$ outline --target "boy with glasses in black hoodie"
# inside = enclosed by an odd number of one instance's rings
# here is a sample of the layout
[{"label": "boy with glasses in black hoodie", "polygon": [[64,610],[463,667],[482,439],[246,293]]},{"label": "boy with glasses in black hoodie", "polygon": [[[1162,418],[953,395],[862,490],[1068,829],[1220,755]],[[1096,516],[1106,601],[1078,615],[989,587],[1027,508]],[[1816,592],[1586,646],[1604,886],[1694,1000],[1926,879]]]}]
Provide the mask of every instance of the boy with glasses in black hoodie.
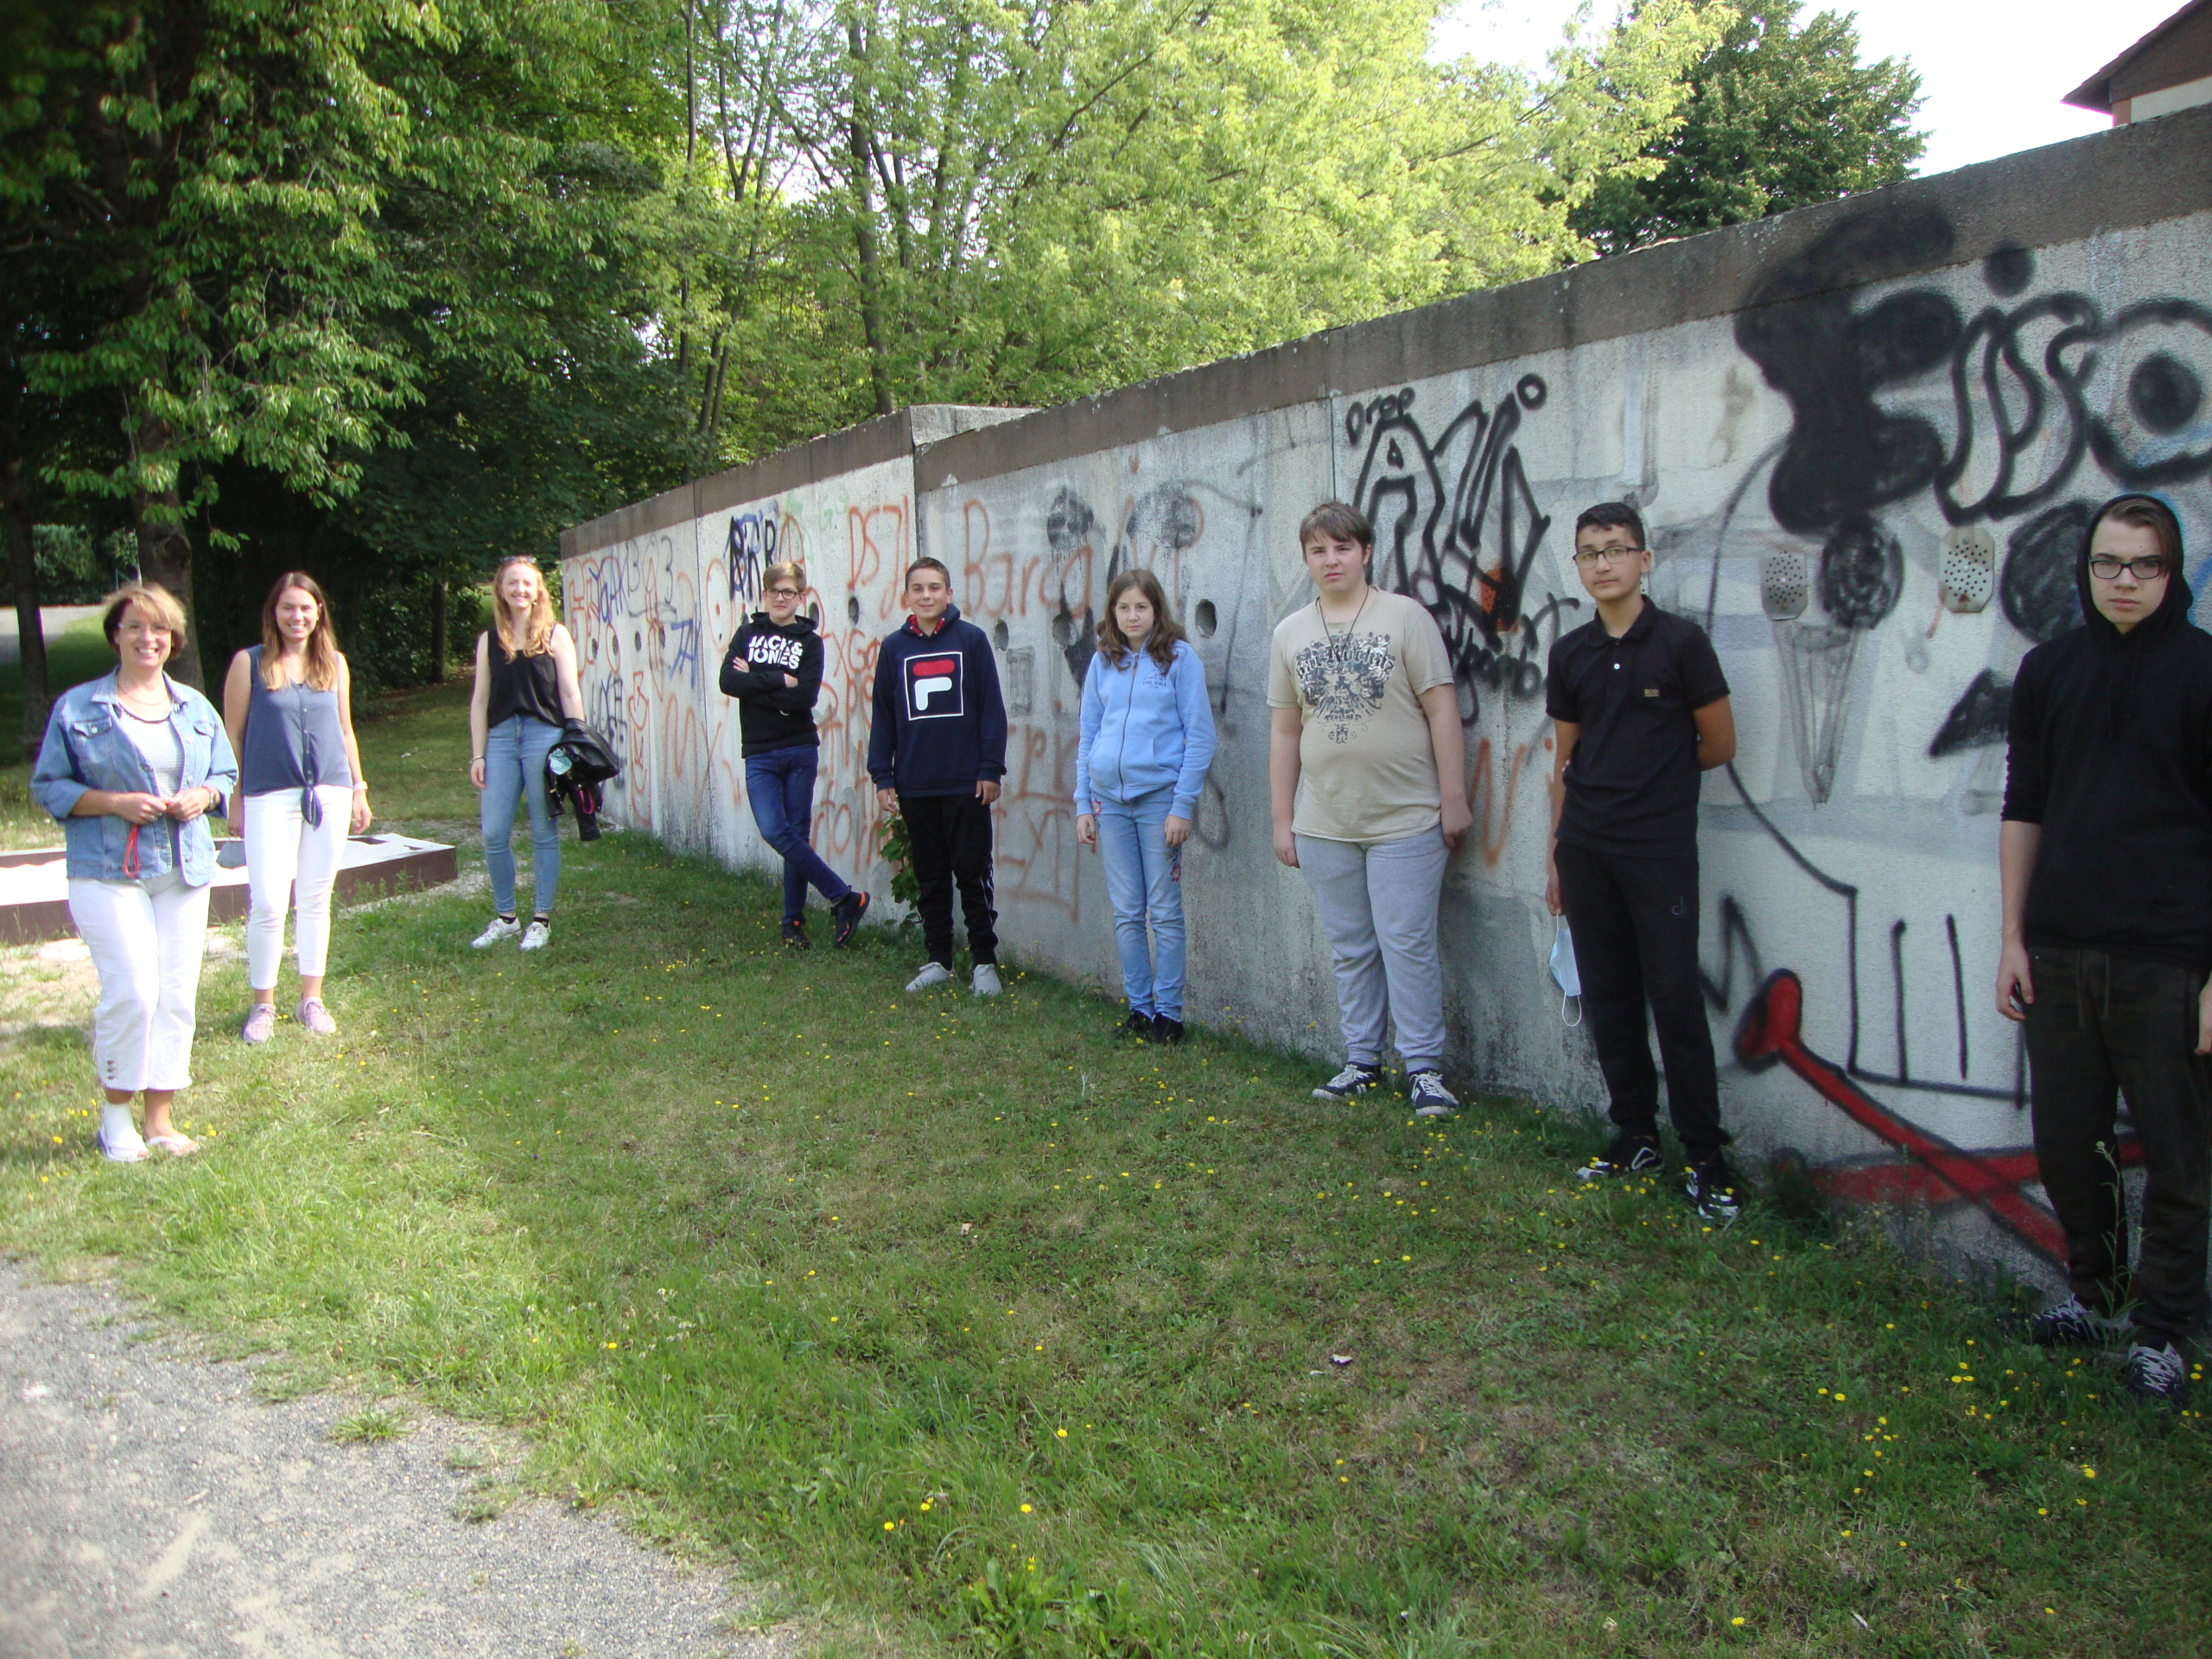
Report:
[{"label": "boy with glasses in black hoodie", "polygon": [[[2152,497],[2126,495],[2107,503],[2093,518],[2077,571],[2084,623],[2028,652],[2013,688],[1999,854],[2004,926],[1996,994],[1999,1014],[2025,1025],[2037,1173],[2067,1239],[2070,1295],[2029,1322],[2028,1337],[2037,1344],[2095,1346],[2132,1334],[2124,1382],[2137,1398],[2177,1408],[2187,1395],[2189,1335],[2204,1313],[2208,1217],[2212,1207],[2212,638],[2190,623],[2180,526],[2171,509]],[[2124,1096],[2144,1158],[2140,1248],[2130,1274],[2126,1202],[2117,1157],[2117,1103]]]}]

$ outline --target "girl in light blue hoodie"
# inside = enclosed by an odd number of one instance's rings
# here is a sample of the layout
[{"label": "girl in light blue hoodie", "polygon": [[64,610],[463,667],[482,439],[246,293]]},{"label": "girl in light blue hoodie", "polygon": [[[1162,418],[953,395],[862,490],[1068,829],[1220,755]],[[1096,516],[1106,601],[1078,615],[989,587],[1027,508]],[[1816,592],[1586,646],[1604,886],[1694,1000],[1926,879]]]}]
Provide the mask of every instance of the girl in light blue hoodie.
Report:
[{"label": "girl in light blue hoodie", "polygon": [[1084,682],[1076,789],[1078,840],[1101,851],[1129,1010],[1123,1029],[1131,1035],[1173,1044],[1183,1039],[1185,937],[1180,887],[1180,849],[1189,836],[1216,738],[1201,663],[1172,615],[1160,582],[1148,569],[1122,571],[1109,584],[1096,657]]}]

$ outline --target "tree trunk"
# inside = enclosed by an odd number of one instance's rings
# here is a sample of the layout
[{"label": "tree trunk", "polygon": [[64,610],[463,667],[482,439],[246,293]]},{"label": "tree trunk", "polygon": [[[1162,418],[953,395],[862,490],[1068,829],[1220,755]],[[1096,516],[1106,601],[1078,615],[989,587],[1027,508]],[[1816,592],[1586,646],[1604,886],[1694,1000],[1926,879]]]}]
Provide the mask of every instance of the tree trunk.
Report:
[{"label": "tree trunk", "polygon": [[[133,505],[142,580],[164,587],[185,608],[188,625],[167,664],[168,674],[180,682],[204,690],[198,640],[199,628],[192,609],[192,541],[184,526],[181,493],[174,482],[163,490],[134,493]],[[148,418],[138,429],[138,450],[142,458],[168,448],[170,433],[165,423]]]},{"label": "tree trunk", "polygon": [[12,457],[0,469],[0,514],[4,514],[4,531],[17,620],[22,693],[22,739],[27,758],[35,754],[43,738],[49,711],[47,656],[44,645],[31,512],[22,487],[22,462]]},{"label": "tree trunk", "polygon": [[868,112],[865,48],[861,28],[856,20],[846,26],[852,61],[853,98],[849,138],[855,207],[855,225],[861,294],[861,319],[877,415],[887,415],[894,410],[881,315],[881,272],[875,237],[871,171],[874,148]]},{"label": "tree trunk", "polygon": [[435,582],[432,592],[432,654],[431,679],[434,683],[442,683],[446,677],[450,654],[448,606],[448,584],[446,577],[441,576]]}]

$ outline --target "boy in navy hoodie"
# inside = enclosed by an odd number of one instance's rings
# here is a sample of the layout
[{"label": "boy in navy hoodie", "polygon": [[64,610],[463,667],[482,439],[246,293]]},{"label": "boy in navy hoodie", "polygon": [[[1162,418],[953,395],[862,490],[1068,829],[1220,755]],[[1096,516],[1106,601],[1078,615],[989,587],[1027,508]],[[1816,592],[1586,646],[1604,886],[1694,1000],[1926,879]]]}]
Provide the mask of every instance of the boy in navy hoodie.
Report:
[{"label": "boy in navy hoodie", "polygon": [[997,800],[1005,768],[1007,721],[991,640],[950,605],[949,571],[939,561],[924,556],[908,568],[905,596],[912,612],[904,626],[882,641],[876,666],[868,766],[885,815],[898,811],[906,820],[929,961],[906,988],[914,994],[950,982],[953,976],[952,888],[957,884],[975,965],[971,988],[978,997],[999,995],[993,897],[991,804]]}]

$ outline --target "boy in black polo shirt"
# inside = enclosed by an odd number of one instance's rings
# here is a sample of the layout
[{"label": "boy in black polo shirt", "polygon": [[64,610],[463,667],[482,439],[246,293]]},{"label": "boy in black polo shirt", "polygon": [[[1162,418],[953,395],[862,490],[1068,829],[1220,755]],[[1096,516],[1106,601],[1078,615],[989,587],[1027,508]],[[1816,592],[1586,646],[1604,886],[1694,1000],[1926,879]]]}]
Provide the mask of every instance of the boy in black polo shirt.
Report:
[{"label": "boy in black polo shirt", "polygon": [[1640,516],[1624,503],[1592,506],[1576,519],[1574,559],[1580,581],[1597,605],[1595,620],[1559,638],[1550,652],[1546,707],[1556,727],[1553,833],[1546,900],[1554,914],[1565,913],[1573,936],[1585,1012],[1610,1093],[1614,1141],[1579,1172],[1584,1181],[1656,1169],[1662,1161],[1656,1128],[1657,1077],[1644,1030],[1647,1003],[1657,1029],[1673,1122],[1689,1160],[1688,1195],[1707,1219],[1731,1220],[1741,1207],[1719,1119],[1715,1058],[1698,980],[1699,873],[1695,835],[1700,772],[1732,760],[1736,742],[1726,683],[1710,642],[1698,626],[1653,606],[1640,591],[1652,563]]}]

